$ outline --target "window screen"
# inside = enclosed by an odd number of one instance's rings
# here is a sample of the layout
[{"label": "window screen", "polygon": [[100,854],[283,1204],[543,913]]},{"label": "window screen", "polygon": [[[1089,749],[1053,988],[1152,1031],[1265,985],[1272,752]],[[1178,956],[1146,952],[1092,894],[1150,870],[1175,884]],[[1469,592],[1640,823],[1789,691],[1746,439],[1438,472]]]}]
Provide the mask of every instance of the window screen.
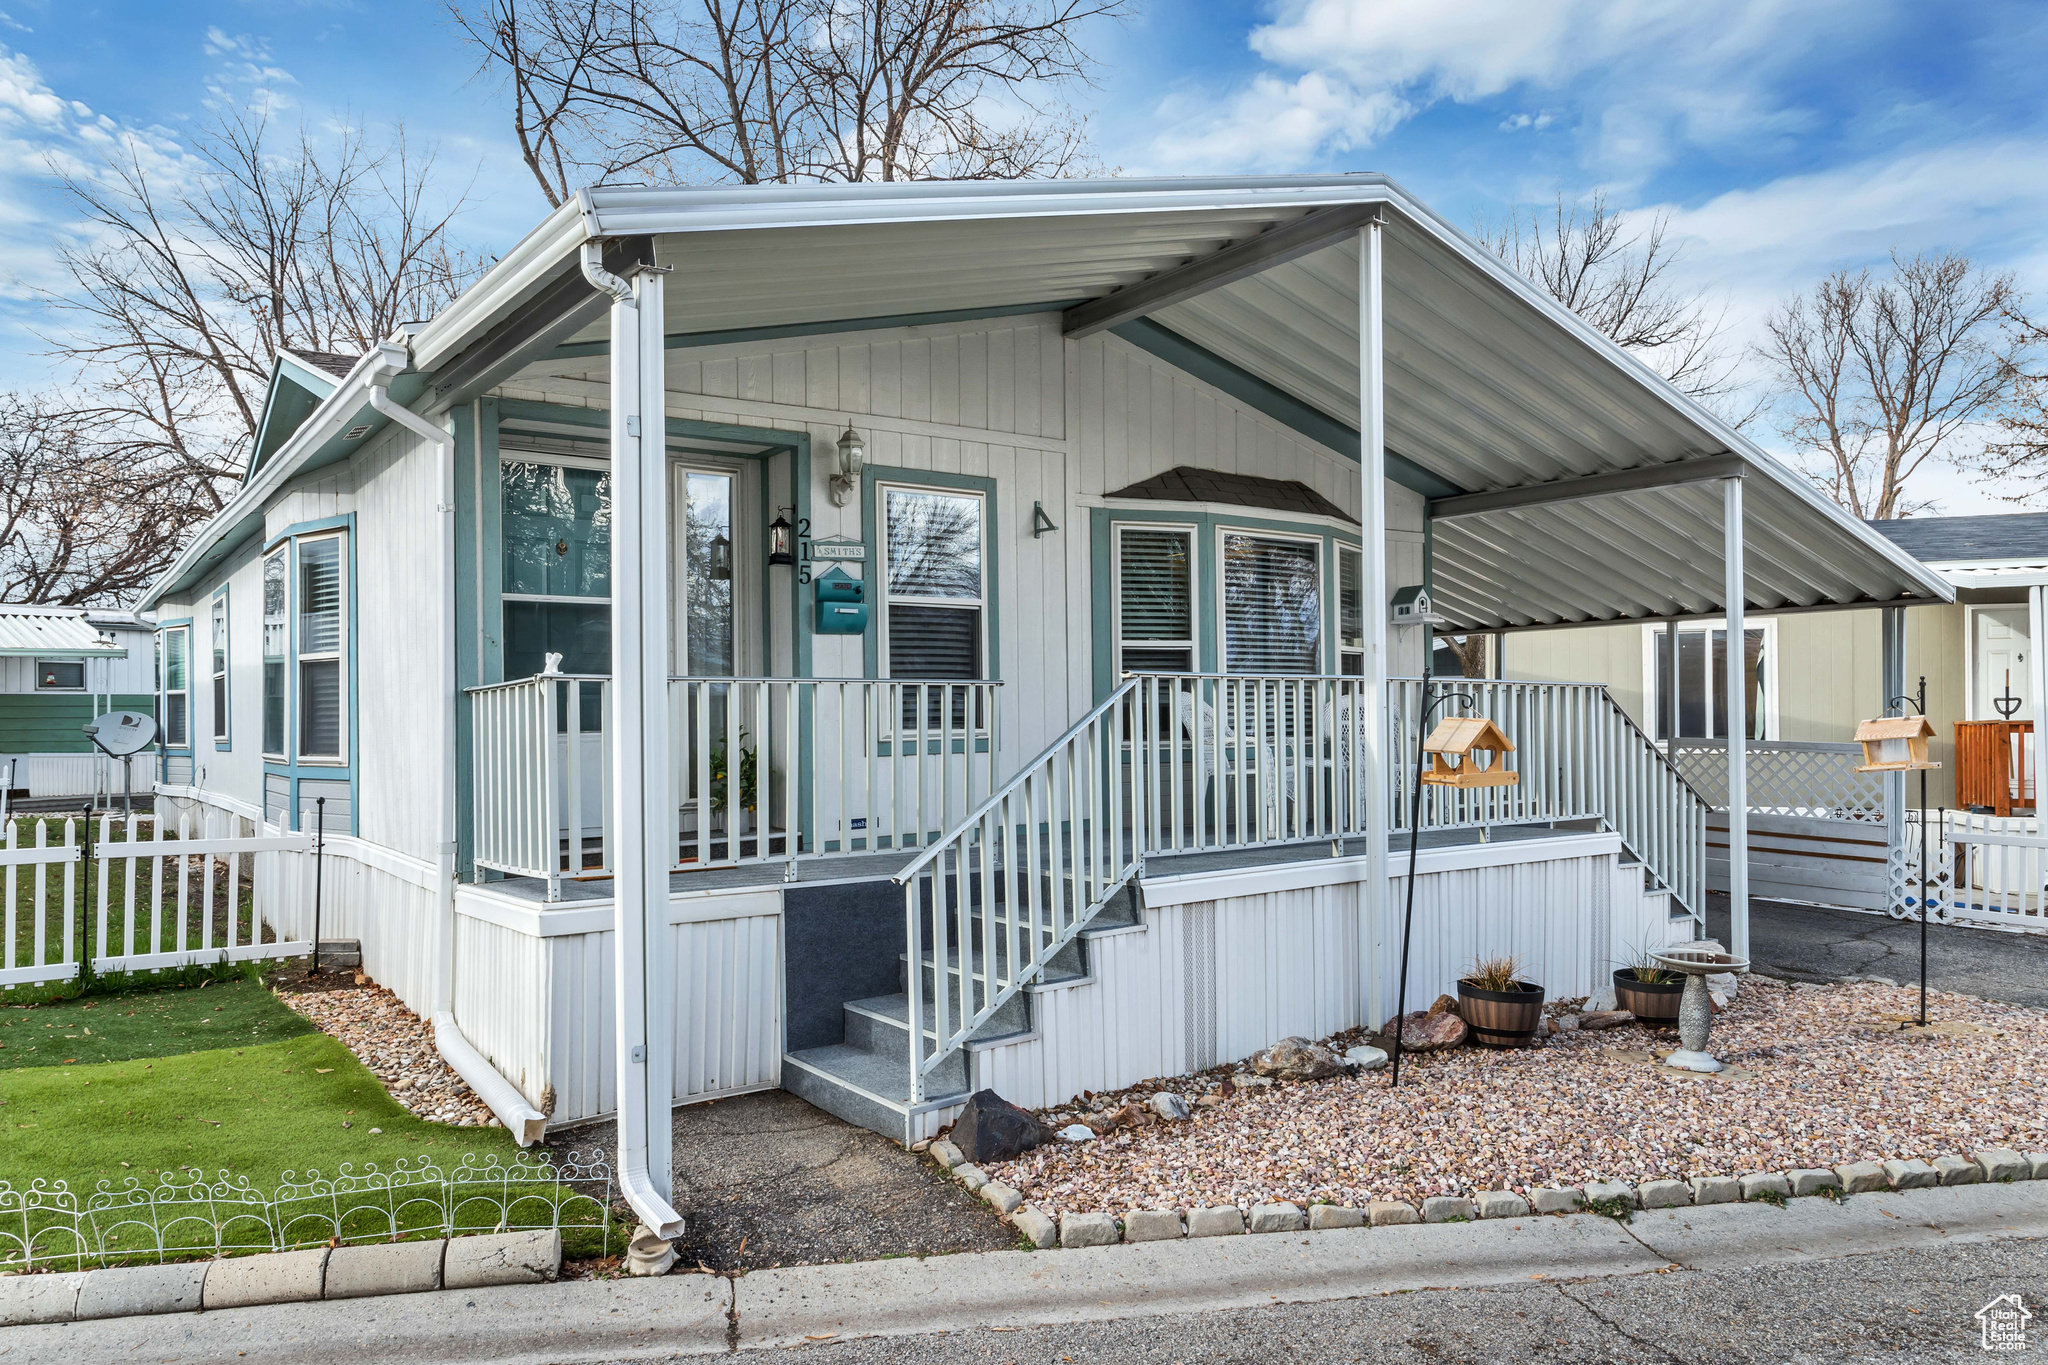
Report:
[{"label": "window screen", "polygon": [[298,542],[299,753],[301,757],[338,759],[343,756],[343,684],[344,618],[342,544],[337,536]]},{"label": "window screen", "polygon": [[1312,543],[1226,532],[1224,539],[1224,612],[1226,668],[1241,673],[1319,673],[1322,606],[1317,547]]},{"label": "window screen", "polygon": [[1117,585],[1119,669],[1124,672],[1193,672],[1195,655],[1192,577],[1192,531],[1125,527],[1118,529]]}]

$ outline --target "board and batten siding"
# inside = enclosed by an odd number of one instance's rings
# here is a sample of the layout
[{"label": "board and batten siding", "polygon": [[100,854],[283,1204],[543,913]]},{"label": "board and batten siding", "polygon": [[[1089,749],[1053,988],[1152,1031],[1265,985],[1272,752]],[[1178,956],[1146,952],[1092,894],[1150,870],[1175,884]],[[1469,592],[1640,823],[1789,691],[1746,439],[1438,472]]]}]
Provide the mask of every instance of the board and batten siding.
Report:
[{"label": "board and batten siding", "polygon": [[[1751,615],[1748,622],[1775,621],[1777,719],[1774,738],[1795,742],[1850,743],[1857,723],[1882,713],[1887,699],[1882,696],[1882,612],[1874,609]],[[1518,680],[1601,683],[1648,734],[1653,732],[1643,641],[1649,626],[1633,624],[1531,631],[1508,635],[1504,657],[1505,677]],[[1928,715],[1938,731],[1929,752],[1943,767],[1928,773],[1931,805],[1954,805],[1953,724],[1965,718],[1965,608],[1959,603],[1906,608],[1905,686],[1910,694],[1923,674],[1928,684]],[[1917,782],[1908,797],[1918,800]]]}]

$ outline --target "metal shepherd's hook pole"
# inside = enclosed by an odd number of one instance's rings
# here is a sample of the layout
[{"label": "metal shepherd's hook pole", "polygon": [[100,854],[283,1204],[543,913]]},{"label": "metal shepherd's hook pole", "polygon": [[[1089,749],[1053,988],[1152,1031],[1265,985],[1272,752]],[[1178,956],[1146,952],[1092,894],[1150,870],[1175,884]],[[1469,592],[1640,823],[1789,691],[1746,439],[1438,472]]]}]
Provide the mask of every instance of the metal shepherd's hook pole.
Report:
[{"label": "metal shepherd's hook pole", "polygon": [[321,915],[324,843],[324,808],[326,797],[316,798],[315,881],[312,964],[308,975],[318,975],[320,968]]},{"label": "metal shepherd's hook pole", "polygon": [[1416,882],[1422,790],[1422,775],[1429,718],[1436,706],[1453,701],[1470,709],[1473,699],[1464,691],[1451,691],[1432,700],[1430,695],[1437,685],[1426,678],[1422,684],[1420,709],[1417,722],[1416,757],[1409,824],[1410,832],[1409,866],[1407,879],[1400,969],[1391,1066],[1391,1088],[1398,1087],[1406,1011],[1405,1006]]}]

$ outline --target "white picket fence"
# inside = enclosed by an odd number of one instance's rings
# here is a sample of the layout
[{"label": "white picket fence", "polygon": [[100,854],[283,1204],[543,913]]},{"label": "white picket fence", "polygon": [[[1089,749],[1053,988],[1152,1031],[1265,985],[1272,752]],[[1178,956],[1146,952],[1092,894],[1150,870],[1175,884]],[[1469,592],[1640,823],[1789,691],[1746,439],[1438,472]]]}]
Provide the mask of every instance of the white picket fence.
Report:
[{"label": "white picket fence", "polygon": [[1962,924],[2025,933],[2048,934],[2048,842],[2032,818],[2006,817],[1969,812],[1907,810],[1903,836],[1890,858],[1891,907],[1894,917],[1917,920],[1922,912],[1923,871],[1925,878],[1925,903],[1936,923]]},{"label": "white picket fence", "polygon": [[7,822],[0,850],[5,889],[0,985],[8,988],[74,979],[86,958],[95,973],[154,970],[299,955],[311,950],[309,941],[281,941],[272,926],[286,908],[311,898],[310,859],[280,856],[311,851],[310,835],[241,834],[241,822],[181,815],[174,821],[139,815],[98,817],[18,818]]}]

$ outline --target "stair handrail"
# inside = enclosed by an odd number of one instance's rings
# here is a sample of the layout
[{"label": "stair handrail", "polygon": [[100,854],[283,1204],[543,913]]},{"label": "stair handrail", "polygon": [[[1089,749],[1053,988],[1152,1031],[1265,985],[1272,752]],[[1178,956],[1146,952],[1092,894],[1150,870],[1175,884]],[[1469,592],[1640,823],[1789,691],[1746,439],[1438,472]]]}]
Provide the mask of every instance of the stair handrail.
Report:
[{"label": "stair handrail", "polygon": [[[1123,835],[1126,704],[1138,681],[1129,677],[892,877],[905,896],[911,1102],[922,1102],[924,1077],[960,1049],[980,1026],[1029,985],[1141,868],[1143,850],[1133,838],[1127,852]],[[999,844],[1022,861],[1005,863],[1000,874],[1012,888],[1021,869],[1026,875],[1022,896],[1031,924],[1022,927],[1013,912],[999,924],[994,912]],[[982,968],[974,969],[968,879],[979,872]],[[929,936],[933,967],[933,1047],[925,1056],[924,952]],[[949,853],[961,932],[951,933],[945,891]],[[1043,869],[1050,877],[1050,905],[1040,905],[1040,806],[1046,835]],[[1145,765],[1130,764],[1131,802],[1144,801]],[[918,882],[931,880],[931,935],[925,934]],[[999,927],[1011,948],[1005,965],[995,946]],[[957,986],[959,1023],[948,1025]],[[1021,827],[1014,808],[1020,798],[1025,806]],[[1015,910],[1020,894],[1012,889],[1006,901]],[[958,946],[958,965],[949,962],[949,947]],[[974,985],[980,984],[981,1004],[974,1004]],[[1020,951],[1025,933],[1030,950]]]}]

